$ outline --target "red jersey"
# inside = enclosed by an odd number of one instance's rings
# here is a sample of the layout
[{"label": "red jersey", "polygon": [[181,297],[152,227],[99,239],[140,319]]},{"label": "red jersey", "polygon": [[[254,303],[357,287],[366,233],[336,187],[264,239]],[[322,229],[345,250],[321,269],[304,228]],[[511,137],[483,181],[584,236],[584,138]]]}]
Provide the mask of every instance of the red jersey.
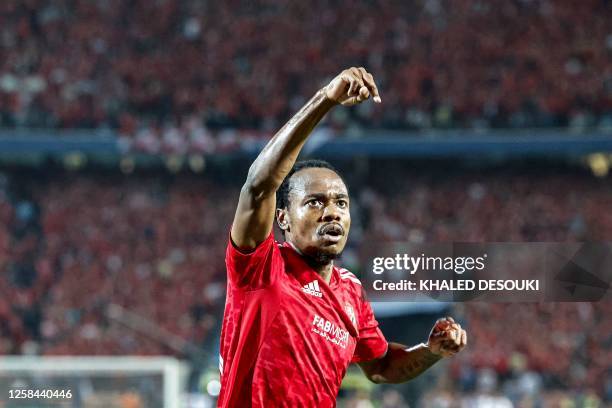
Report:
[{"label": "red jersey", "polygon": [[221,337],[220,363],[221,379],[221,390],[218,402],[219,407],[278,407],[282,406],[319,407],[334,407],[341,382],[350,363],[370,360],[384,356],[387,349],[387,342],[379,328],[359,280],[348,270],[334,266],[329,285],[322,279],[288,243],[278,244],[272,234],[252,252],[245,254],[237,250],[230,240],[226,253],[226,264],[228,277],[227,294]]}]

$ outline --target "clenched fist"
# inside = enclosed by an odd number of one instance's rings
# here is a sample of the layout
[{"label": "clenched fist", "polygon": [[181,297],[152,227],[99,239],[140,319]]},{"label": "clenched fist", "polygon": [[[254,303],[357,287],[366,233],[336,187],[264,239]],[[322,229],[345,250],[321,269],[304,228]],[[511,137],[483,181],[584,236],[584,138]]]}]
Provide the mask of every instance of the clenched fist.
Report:
[{"label": "clenched fist", "polygon": [[466,331],[461,329],[461,326],[450,317],[446,317],[444,318],[438,319],[431,331],[428,341],[428,347],[432,353],[445,357],[451,356],[462,350],[467,345],[467,336]]},{"label": "clenched fist", "polygon": [[366,100],[372,96],[375,103],[381,103],[381,99],[372,75],[362,67],[357,68],[353,67],[343,71],[330,82],[325,88],[325,92],[327,97],[345,106],[351,106]]}]

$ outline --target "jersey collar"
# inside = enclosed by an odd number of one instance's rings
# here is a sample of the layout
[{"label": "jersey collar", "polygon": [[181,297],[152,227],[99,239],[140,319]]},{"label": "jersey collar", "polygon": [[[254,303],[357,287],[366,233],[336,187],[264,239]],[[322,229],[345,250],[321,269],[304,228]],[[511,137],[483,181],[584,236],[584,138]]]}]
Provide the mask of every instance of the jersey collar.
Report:
[{"label": "jersey collar", "polygon": [[316,275],[324,283],[326,283],[331,289],[337,286],[340,279],[338,267],[336,265],[332,265],[332,271],[329,284],[324,281],[316,271],[308,264],[304,258],[304,256],[301,252],[292,242],[284,241],[281,246],[292,249],[295,255],[299,257],[305,266],[307,267],[309,271]]}]

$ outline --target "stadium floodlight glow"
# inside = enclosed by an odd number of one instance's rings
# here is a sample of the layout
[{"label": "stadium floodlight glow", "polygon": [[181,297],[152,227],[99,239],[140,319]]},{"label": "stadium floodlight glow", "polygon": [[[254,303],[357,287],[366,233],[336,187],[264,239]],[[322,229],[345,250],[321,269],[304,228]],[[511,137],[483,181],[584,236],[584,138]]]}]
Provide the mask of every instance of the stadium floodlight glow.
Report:
[{"label": "stadium floodlight glow", "polygon": [[125,174],[130,174],[134,171],[135,167],[135,162],[133,158],[129,156],[125,156],[127,157],[124,157],[120,160],[119,165],[121,172]]},{"label": "stadium floodlight glow", "polygon": [[597,177],[606,177],[609,171],[610,163],[609,159],[604,154],[600,153],[593,153],[588,156],[587,159],[588,164],[593,174]]},{"label": "stadium floodlight glow", "polygon": [[77,170],[85,165],[87,161],[86,157],[83,153],[79,152],[71,152],[63,156],[63,161],[64,167],[68,170]]},{"label": "stadium floodlight glow", "polygon": [[183,165],[184,159],[182,156],[176,155],[171,155],[166,158],[165,162],[166,166],[170,172],[174,173],[178,173],[181,169]]},{"label": "stadium floodlight glow", "polygon": [[205,160],[203,156],[195,154],[191,155],[190,154],[188,161],[190,169],[195,173],[200,173],[204,170],[205,166]]}]

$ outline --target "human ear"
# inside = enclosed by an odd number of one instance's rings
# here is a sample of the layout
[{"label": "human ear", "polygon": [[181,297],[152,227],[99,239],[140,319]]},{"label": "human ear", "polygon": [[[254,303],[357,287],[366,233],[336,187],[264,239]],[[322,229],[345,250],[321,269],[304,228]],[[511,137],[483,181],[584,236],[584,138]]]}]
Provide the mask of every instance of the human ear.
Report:
[{"label": "human ear", "polygon": [[277,223],[280,229],[286,232],[290,231],[289,222],[289,215],[287,210],[285,209],[277,209],[276,211],[276,215]]}]

